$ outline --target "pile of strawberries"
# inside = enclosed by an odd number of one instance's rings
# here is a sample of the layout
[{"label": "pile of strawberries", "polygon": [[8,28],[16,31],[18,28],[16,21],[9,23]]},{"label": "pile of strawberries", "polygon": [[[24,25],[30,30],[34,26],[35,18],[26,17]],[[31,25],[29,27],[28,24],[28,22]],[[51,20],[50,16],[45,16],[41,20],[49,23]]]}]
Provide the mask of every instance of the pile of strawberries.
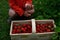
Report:
[{"label": "pile of strawberries", "polygon": [[32,33],[32,26],[29,24],[24,24],[20,25],[13,25],[12,33],[14,34],[17,33]]},{"label": "pile of strawberries", "polygon": [[52,23],[48,23],[44,24],[37,24],[36,27],[36,33],[40,33],[47,32],[53,32],[54,31],[54,27]]},{"label": "pile of strawberries", "polygon": [[[15,25],[16,24],[13,25],[12,34],[21,33],[32,33],[32,24],[23,24]],[[49,23],[41,24],[36,23],[36,33],[40,33],[47,32],[53,32],[54,31],[54,27],[53,23]]]}]

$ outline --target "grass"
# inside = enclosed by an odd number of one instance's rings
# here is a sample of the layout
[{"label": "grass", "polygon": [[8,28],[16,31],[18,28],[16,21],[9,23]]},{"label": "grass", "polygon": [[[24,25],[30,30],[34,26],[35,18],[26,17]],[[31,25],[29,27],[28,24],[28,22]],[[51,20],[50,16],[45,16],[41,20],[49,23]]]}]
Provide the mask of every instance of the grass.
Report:
[{"label": "grass", "polygon": [[9,32],[10,28],[9,24],[7,22],[8,16],[8,12],[9,8],[8,5],[7,0],[1,0],[3,1],[0,0],[0,40],[10,40]]}]

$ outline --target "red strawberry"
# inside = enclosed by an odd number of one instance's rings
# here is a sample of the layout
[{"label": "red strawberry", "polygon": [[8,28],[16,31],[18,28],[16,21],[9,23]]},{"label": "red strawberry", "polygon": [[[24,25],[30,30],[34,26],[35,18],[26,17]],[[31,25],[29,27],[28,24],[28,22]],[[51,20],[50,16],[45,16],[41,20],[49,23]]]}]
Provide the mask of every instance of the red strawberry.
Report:
[{"label": "red strawberry", "polygon": [[12,30],[12,34],[15,34],[14,30],[13,32]]},{"label": "red strawberry", "polygon": [[28,23],[31,24],[31,21]]},{"label": "red strawberry", "polygon": [[18,30],[15,32],[19,33],[20,31],[20,29],[16,29]]},{"label": "red strawberry", "polygon": [[48,29],[45,31],[49,32],[52,30]]},{"label": "red strawberry", "polygon": [[47,30],[47,27],[44,29]]},{"label": "red strawberry", "polygon": [[14,28],[12,32],[14,35],[16,32],[16,30]]},{"label": "red strawberry", "polygon": [[26,24],[21,25],[24,27],[28,25]]},{"label": "red strawberry", "polygon": [[23,27],[26,29],[27,29],[27,27]]},{"label": "red strawberry", "polygon": [[14,26],[14,29],[17,29],[17,26]]},{"label": "red strawberry", "polygon": [[38,33],[43,32],[41,27],[37,30],[40,32]]},{"label": "red strawberry", "polygon": [[37,28],[41,27],[39,26],[41,25],[37,24]]},{"label": "red strawberry", "polygon": [[26,30],[25,28],[21,28],[21,29],[24,33]]},{"label": "red strawberry", "polygon": [[27,28],[31,28],[30,24],[29,26],[28,24]]},{"label": "red strawberry", "polygon": [[49,26],[53,26],[53,23],[48,23]]},{"label": "red strawberry", "polygon": [[49,26],[47,25],[49,24],[45,24],[45,27]]},{"label": "red strawberry", "polygon": [[42,33],[44,31],[40,30],[39,29],[39,33]]},{"label": "red strawberry", "polygon": [[36,27],[36,31],[39,31],[40,30],[40,26],[39,23]]},{"label": "red strawberry", "polygon": [[31,30],[27,30],[27,33],[31,33],[33,31]]},{"label": "red strawberry", "polygon": [[40,32],[40,28],[37,28],[36,31]]},{"label": "red strawberry", "polygon": [[18,29],[22,28],[20,27],[22,26],[18,26]]}]

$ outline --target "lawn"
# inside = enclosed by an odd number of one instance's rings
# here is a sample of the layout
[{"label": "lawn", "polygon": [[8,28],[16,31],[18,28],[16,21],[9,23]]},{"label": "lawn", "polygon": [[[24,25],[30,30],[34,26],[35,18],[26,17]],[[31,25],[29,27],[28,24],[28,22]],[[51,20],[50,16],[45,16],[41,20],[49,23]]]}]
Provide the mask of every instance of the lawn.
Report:
[{"label": "lawn", "polygon": [[[32,17],[33,17],[38,20],[39,18],[39,20],[44,19],[54,19],[55,21],[56,27],[55,31],[57,32],[55,33],[60,32],[60,0],[49,0],[51,1],[47,0],[33,0],[33,4],[35,5],[35,12]],[[0,40],[10,40],[10,37],[9,33],[10,29],[10,25],[7,23],[8,15],[9,5],[8,4],[8,0],[0,0]],[[52,40],[59,40],[55,38],[59,37],[56,35],[58,34],[55,34],[52,36]]]},{"label": "lawn", "polygon": [[10,26],[7,22],[8,16],[8,12],[9,8],[8,5],[7,0],[0,0],[0,40],[10,40],[9,32],[10,28]]}]

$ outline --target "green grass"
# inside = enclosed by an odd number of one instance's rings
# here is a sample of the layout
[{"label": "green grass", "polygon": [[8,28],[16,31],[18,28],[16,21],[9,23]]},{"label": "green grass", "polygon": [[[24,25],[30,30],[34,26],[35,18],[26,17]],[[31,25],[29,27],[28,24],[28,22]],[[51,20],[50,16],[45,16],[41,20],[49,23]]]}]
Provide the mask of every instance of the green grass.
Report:
[{"label": "green grass", "polygon": [[3,1],[0,0],[0,40],[10,40],[9,32],[10,30],[10,26],[7,22],[8,16],[8,12],[9,8],[8,5],[7,0],[1,0]]},{"label": "green grass", "polygon": [[[50,7],[48,3],[47,5],[49,6],[47,7],[46,8],[46,4],[48,2],[47,0],[45,1],[42,0],[39,1],[34,0],[35,10],[35,14],[32,15],[36,18],[34,19],[41,19],[39,20],[44,19],[50,19],[50,18],[55,20],[55,23],[57,27],[55,30],[56,32],[60,32],[60,11],[54,8],[55,7]],[[0,40],[10,40],[10,35],[9,34],[10,30],[10,26],[7,22],[8,16],[9,18],[8,13],[9,8],[8,1],[6,0],[1,0],[3,1],[0,0]],[[57,40],[56,37],[57,39],[57,35],[55,33],[52,38],[55,40]],[[43,3],[41,5],[40,2],[40,1]],[[44,2],[46,2],[45,4]],[[35,1],[36,1],[36,2],[35,3]],[[59,2],[60,2],[60,1],[59,0]],[[54,4],[54,3],[53,2],[53,4]],[[38,7],[37,8],[37,6],[38,6]],[[58,19],[57,20],[57,18],[58,18]]]}]

